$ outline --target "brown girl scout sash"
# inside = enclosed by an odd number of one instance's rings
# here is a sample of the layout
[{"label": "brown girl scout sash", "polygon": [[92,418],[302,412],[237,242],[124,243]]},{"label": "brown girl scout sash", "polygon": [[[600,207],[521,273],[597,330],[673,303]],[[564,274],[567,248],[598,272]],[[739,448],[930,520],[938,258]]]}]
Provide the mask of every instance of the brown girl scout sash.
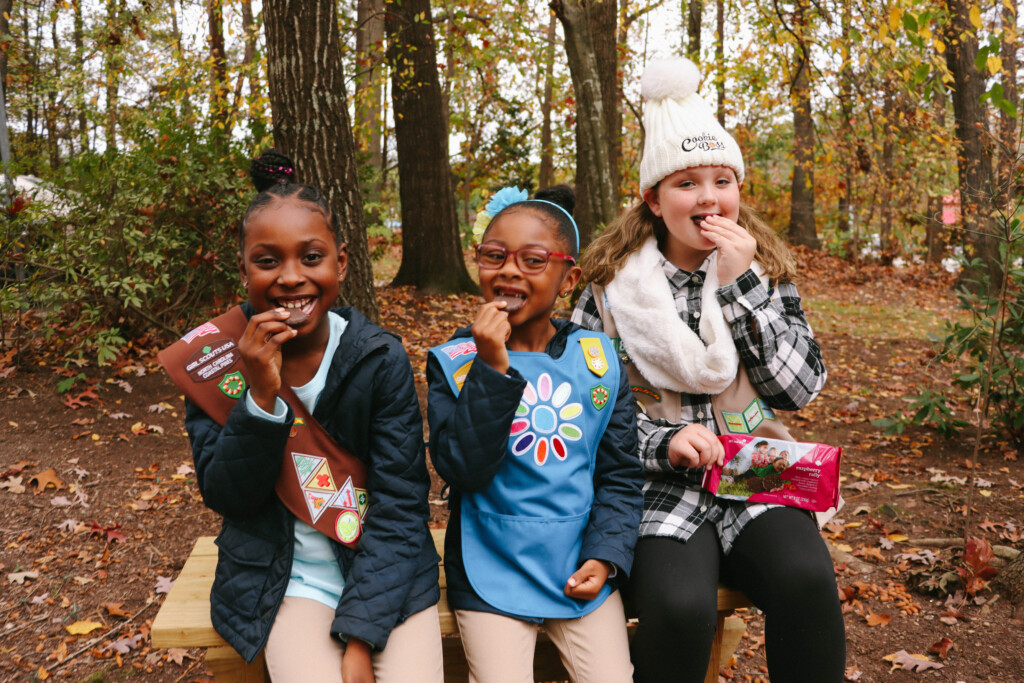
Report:
[{"label": "brown girl scout sash", "polygon": [[[276,494],[294,515],[330,538],[354,548],[361,533],[368,503],[365,464],[342,447],[312,417],[290,387],[282,386],[280,394],[292,406],[295,416],[283,463],[275,485]],[[236,344],[249,322],[239,306],[194,329],[157,356],[171,379],[185,395],[220,425],[224,425],[236,402],[243,397],[247,385],[245,368]]]}]

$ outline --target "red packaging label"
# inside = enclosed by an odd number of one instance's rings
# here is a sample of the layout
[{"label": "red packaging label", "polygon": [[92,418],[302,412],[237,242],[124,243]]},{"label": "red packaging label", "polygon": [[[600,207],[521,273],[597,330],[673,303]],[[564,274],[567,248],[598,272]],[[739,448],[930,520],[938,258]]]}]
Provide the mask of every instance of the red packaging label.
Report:
[{"label": "red packaging label", "polygon": [[817,443],[797,442],[746,435],[726,435],[718,437],[726,449],[723,467],[713,466],[704,473],[703,488],[722,498],[752,502],[772,503],[821,512],[835,506],[839,499],[839,485],[841,448]]}]

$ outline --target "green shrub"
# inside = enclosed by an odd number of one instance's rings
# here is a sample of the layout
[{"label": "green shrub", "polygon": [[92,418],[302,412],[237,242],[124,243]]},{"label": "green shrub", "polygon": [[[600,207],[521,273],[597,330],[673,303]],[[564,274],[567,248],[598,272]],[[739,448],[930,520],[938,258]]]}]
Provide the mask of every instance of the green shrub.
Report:
[{"label": "green shrub", "polygon": [[51,339],[56,331],[70,343],[69,353],[92,356],[101,364],[113,359],[129,341],[143,336],[167,340],[199,320],[212,305],[233,300],[238,291],[235,227],[253,193],[246,176],[247,158],[237,151],[220,148],[169,115],[134,131],[130,152],[83,155],[71,160],[52,184],[62,190],[64,207],[32,205],[30,226],[24,241],[25,261],[30,264],[22,281],[7,281],[0,299],[5,321],[31,307],[39,323],[36,334]]}]

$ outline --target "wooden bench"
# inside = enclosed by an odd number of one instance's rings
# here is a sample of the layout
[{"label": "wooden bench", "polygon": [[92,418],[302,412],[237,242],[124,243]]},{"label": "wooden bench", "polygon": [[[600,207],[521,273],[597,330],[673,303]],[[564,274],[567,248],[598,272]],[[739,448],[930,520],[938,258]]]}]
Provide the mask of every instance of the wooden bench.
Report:
[{"label": "wooden bench", "polygon": [[[211,622],[209,600],[217,557],[217,549],[212,535],[199,538],[152,625],[151,636],[153,648],[207,648],[205,663],[219,683],[263,683],[268,680],[262,652],[253,663],[248,663],[216,633]],[[735,650],[744,629],[742,619],[729,616],[733,610],[750,604],[742,593],[719,587],[717,629],[705,683],[716,683],[723,656],[727,660]],[[445,574],[442,561],[440,577],[441,597],[438,607],[442,634],[445,677],[445,683],[464,683],[468,681],[468,670],[454,615],[447,602]],[[535,660],[535,679],[539,681],[565,681],[568,676],[551,641],[541,632],[538,638]],[[444,529],[433,530],[434,543],[443,558]]]}]

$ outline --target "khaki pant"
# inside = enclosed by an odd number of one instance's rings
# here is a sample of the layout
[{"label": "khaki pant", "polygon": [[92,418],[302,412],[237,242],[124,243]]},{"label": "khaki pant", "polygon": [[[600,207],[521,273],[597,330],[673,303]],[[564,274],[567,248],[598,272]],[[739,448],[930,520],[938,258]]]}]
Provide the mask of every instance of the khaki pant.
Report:
[{"label": "khaki pant", "polygon": [[[632,681],[633,668],[630,659],[625,617],[620,592],[614,591],[598,609],[579,619],[547,619],[542,626],[558,649],[561,660],[574,683],[627,683]],[[533,661],[538,630],[534,624],[496,614],[464,610],[455,611],[468,663],[470,683],[533,683]]]},{"label": "khaki pant", "polygon": [[[345,644],[329,634],[335,610],[309,598],[285,597],[272,627],[265,651],[267,667],[273,683],[342,683],[341,665]],[[441,636],[437,607],[433,606],[411,616],[391,632],[384,650],[372,654],[375,683],[443,683]]]}]

